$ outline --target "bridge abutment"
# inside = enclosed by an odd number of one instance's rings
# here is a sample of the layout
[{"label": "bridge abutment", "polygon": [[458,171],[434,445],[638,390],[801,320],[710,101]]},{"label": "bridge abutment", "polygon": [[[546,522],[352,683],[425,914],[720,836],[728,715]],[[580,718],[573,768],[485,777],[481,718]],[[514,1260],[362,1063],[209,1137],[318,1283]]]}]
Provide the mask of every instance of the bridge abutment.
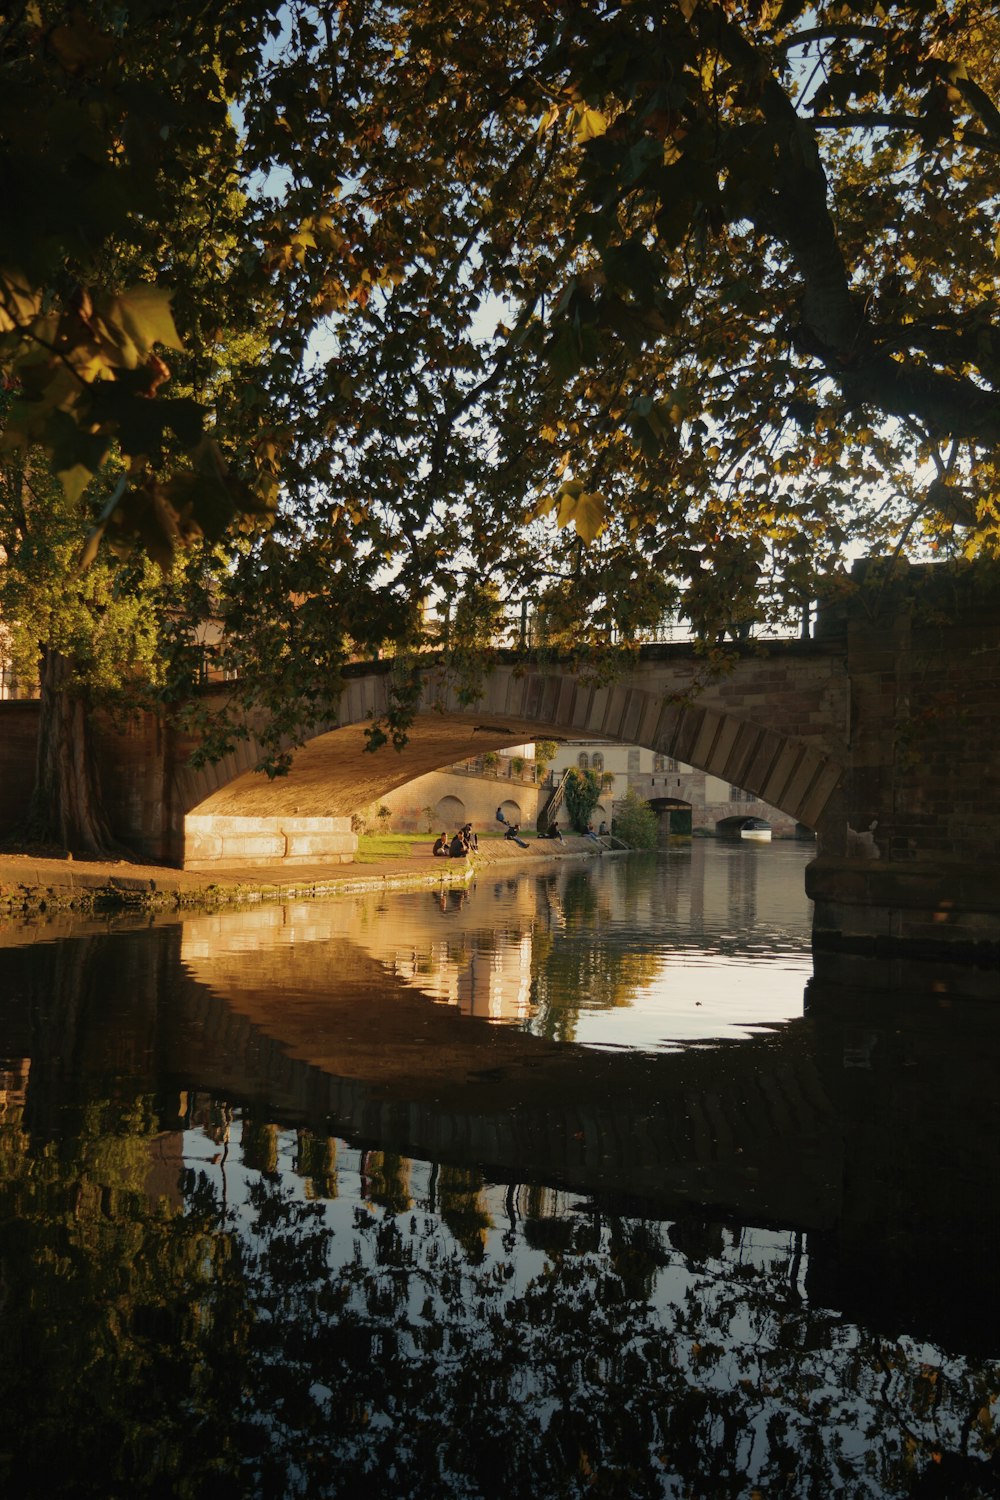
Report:
[{"label": "bridge abutment", "polygon": [[879,568],[866,562],[855,569],[856,590],[845,604],[828,612],[829,621],[845,632],[848,685],[846,752],[842,777],[818,824],[820,858],[808,869],[807,890],[815,902],[816,945],[861,952],[907,951],[914,956],[1000,957],[1000,570],[990,565]]},{"label": "bridge abutment", "polygon": [[944,861],[881,862],[820,856],[806,868],[806,891],[814,902],[813,938],[816,947],[884,957],[895,951],[916,958],[995,963],[1000,957],[1000,870]]},{"label": "bridge abutment", "polygon": [[358,838],[348,817],[313,817],[277,816],[273,818],[221,816],[190,814],[185,819],[183,866],[186,870],[207,871],[218,865],[234,865],[272,868],[277,865],[293,867],[305,865],[351,863],[357,850]]}]

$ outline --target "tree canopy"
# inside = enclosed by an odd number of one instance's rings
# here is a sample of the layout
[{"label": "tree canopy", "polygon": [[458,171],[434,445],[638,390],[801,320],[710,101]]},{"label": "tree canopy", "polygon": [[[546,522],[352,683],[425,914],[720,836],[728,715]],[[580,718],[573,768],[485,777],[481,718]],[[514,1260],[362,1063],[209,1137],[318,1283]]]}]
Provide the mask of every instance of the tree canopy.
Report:
[{"label": "tree canopy", "polygon": [[[231,0],[208,8],[150,0],[87,7],[38,0],[8,8],[0,27],[0,173],[7,212],[0,238],[0,361],[14,403],[4,442],[42,445],[80,511],[81,533],[136,538],[166,562],[174,543],[202,535],[214,546],[212,594],[245,704],[268,700],[285,731],[296,714],[323,713],[344,656],[426,642],[425,599],[435,600],[460,653],[515,599],[537,597],[544,633],[558,646],[625,638],[679,606],[705,634],[807,601],[851,547],[885,554],[919,544],[951,556],[997,549],[1000,432],[997,233],[1000,178],[1000,22],[985,0],[831,3],[767,0],[634,0],[576,5],[522,0],[344,0],[339,6]],[[255,330],[254,358],[235,365],[217,336],[221,325]],[[278,506],[273,525],[234,534],[230,521]]]},{"label": "tree canopy", "polygon": [[[995,546],[997,200],[1000,115],[995,107],[998,25],[991,6],[972,4],[637,3],[581,5],[468,4],[343,5],[321,30],[300,14],[279,100],[297,147],[293,193],[282,202],[318,241],[284,267],[285,305],[329,308],[333,315],[308,388],[311,411],[328,416],[296,451],[295,479],[323,497],[323,526],[346,520],[388,555],[400,588],[463,592],[467,549],[482,575],[541,592],[554,635],[645,622],[681,585],[685,608],[708,627],[736,608],[763,608],[762,584],[772,581],[779,603],[806,596],[849,541],[884,552],[911,535],[957,551]],[[248,100],[249,144],[261,166],[274,95]]]}]

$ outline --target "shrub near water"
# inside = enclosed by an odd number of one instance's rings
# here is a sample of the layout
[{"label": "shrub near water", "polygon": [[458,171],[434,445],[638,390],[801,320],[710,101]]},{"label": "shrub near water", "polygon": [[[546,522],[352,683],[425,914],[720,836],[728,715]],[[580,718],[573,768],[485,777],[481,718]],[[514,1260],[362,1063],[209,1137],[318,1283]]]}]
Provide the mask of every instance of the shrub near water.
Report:
[{"label": "shrub near water", "polygon": [[591,816],[600,798],[600,784],[594,773],[590,770],[582,771],[574,767],[568,771],[565,781],[565,804],[573,829],[580,833],[585,833],[591,820]]},{"label": "shrub near water", "polygon": [[649,849],[656,847],[658,836],[658,823],[656,815],[648,803],[630,788],[618,804],[615,812],[614,831],[622,841],[634,848]]}]

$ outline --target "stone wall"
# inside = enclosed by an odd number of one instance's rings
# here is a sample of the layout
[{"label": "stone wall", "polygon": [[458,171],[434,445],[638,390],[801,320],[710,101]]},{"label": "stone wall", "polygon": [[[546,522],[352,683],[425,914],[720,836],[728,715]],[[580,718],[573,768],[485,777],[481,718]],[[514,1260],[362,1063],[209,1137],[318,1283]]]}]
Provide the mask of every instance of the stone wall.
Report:
[{"label": "stone wall", "polygon": [[871,953],[892,948],[923,957],[942,952],[992,963],[1000,956],[1000,703],[1000,568],[933,565],[879,576],[875,569],[860,567],[855,574],[867,587],[845,607],[850,698],[849,755],[842,782],[824,814],[820,858],[808,871],[807,888],[814,901],[816,942]]},{"label": "stone wall", "polygon": [[827,846],[827,854],[863,855],[866,851],[888,861],[982,860],[992,868],[1000,856],[1000,571],[984,568],[973,570],[913,568],[883,585],[880,609],[874,619],[855,607],[848,624],[848,656],[851,685],[851,759],[845,786],[847,844],[841,851]]},{"label": "stone wall", "polygon": [[526,828],[535,828],[540,800],[549,796],[549,789],[503,777],[476,776],[460,772],[440,771],[421,776],[397,789],[386,793],[371,806],[374,813],[380,803],[389,807],[392,815],[388,825],[394,830],[408,832],[451,833],[470,820],[476,833],[497,828],[495,814],[499,804],[510,822],[520,821]]},{"label": "stone wall", "polygon": [[190,814],[185,819],[184,869],[196,871],[210,870],[214,865],[237,864],[257,867],[294,866],[352,862],[357,849],[357,837],[348,818],[299,818],[281,815],[263,819]]},{"label": "stone wall", "polygon": [[114,833],[140,856],[154,862],[181,864],[183,818],[173,795],[172,741],[168,729],[151,713],[135,713],[123,721],[98,717],[94,726],[105,804]]}]

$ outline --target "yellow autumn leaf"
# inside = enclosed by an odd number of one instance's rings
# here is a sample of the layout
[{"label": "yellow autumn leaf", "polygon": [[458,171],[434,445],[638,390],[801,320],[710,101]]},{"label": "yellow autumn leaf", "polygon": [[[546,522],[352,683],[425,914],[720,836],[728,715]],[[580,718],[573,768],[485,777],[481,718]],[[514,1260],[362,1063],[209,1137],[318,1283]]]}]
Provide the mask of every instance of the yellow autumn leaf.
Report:
[{"label": "yellow autumn leaf", "polygon": [[579,493],[570,493],[568,485],[563,491],[556,521],[561,530],[572,522],[579,538],[587,545],[593,543],[603,530],[606,522],[606,503],[603,495],[598,492],[586,492],[581,489]]},{"label": "yellow autumn leaf", "polygon": [[607,127],[606,117],[600,111],[587,107],[578,107],[577,112],[578,117],[575,135],[576,140],[581,143],[594,139],[606,133]]},{"label": "yellow autumn leaf", "polygon": [[105,315],[106,322],[122,332],[144,358],[156,343],[180,351],[183,347],[175,326],[170,307],[170,293],[164,289],[150,285],[138,285],[127,290],[113,299]]},{"label": "yellow autumn leaf", "polygon": [[553,103],[542,117],[538,127],[537,133],[539,137],[545,134],[558,120],[561,110],[558,104]]},{"label": "yellow autumn leaf", "polygon": [[80,498],[93,476],[92,471],[81,463],[75,463],[58,471],[57,476],[61,484],[67,500],[74,503]]}]

